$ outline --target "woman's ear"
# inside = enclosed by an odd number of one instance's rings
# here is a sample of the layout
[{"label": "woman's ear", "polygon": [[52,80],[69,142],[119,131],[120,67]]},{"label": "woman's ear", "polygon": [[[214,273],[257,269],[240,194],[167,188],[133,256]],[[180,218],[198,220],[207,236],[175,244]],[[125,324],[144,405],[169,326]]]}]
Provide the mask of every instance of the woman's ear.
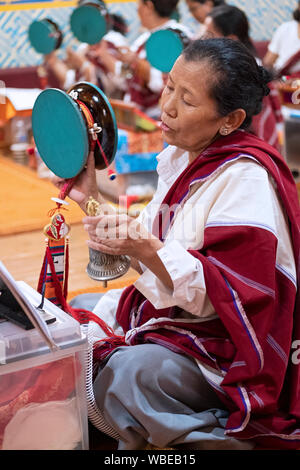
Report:
[{"label": "woman's ear", "polygon": [[148,9],[149,13],[154,11],[154,9],[155,11],[154,6],[151,0],[146,0],[145,4]]},{"label": "woman's ear", "polygon": [[246,113],[244,109],[240,108],[236,110],[225,116],[221,127],[219,131],[220,135],[228,135],[240,128],[246,117]]}]

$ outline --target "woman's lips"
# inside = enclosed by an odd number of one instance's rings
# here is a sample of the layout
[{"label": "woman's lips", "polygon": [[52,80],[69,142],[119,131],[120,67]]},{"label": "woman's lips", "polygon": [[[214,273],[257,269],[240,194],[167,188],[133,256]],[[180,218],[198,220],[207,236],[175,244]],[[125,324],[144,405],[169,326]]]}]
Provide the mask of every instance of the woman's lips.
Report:
[{"label": "woman's lips", "polygon": [[164,132],[173,131],[173,129],[172,129],[166,124],[162,121],[161,120],[160,127]]}]

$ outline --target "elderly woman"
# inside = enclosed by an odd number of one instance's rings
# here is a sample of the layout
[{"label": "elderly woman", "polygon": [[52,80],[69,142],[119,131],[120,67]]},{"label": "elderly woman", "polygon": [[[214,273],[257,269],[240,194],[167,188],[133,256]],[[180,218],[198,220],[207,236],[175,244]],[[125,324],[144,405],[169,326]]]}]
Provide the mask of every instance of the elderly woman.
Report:
[{"label": "elderly woman", "polygon": [[[195,40],[178,59],[170,73],[162,98],[162,133],[169,146],[158,157],[159,182],[156,194],[138,220],[115,213],[83,218],[90,238],[88,245],[107,254],[127,254],[141,275],[134,285],[106,293],[95,306],[94,313],[100,317],[104,331],[91,320],[89,329],[96,340],[93,359],[100,364],[93,387],[98,409],[106,423],[104,430],[119,439],[119,449],[143,449],[148,443],[161,447],[201,449],[250,449],[257,445],[273,448],[298,448],[300,443],[299,422],[300,417],[298,344],[300,321],[295,315],[299,256],[299,207],[293,179],[280,154],[272,147],[245,131],[254,115],[260,111],[262,99],[268,92],[268,75],[244,46],[235,40],[223,39]],[[97,189],[92,157],[80,181],[69,195],[84,209],[88,197],[92,196],[102,206],[103,200]]]}]

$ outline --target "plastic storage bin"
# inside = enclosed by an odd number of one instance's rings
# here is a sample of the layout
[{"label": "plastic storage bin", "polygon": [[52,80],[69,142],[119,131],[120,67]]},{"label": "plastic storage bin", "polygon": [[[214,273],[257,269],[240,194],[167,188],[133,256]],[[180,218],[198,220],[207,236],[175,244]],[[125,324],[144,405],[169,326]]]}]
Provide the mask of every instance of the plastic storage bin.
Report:
[{"label": "plastic storage bin", "polygon": [[[85,375],[85,364],[88,347],[87,338],[78,322],[49,301],[45,300],[44,308],[46,312],[55,315],[56,321],[47,327],[57,348],[50,348],[45,339],[37,328],[26,330],[8,321],[0,321],[0,449],[5,450],[83,450],[89,448],[88,437],[88,426]],[[15,284],[33,306],[38,306],[42,297],[22,280]]]}]

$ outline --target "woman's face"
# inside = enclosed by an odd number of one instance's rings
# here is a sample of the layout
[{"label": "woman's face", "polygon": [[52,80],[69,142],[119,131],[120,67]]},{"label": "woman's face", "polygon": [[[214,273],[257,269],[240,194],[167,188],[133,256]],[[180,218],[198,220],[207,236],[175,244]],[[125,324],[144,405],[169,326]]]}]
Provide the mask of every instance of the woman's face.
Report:
[{"label": "woman's face", "polygon": [[163,137],[167,143],[189,151],[191,158],[199,155],[216,137],[226,118],[219,116],[217,109],[216,103],[210,95],[209,88],[212,78],[211,68],[205,60],[200,62],[185,61],[182,55],[177,59],[169,75],[166,86],[163,92],[161,101],[162,115],[161,114]]},{"label": "woman's face", "polygon": [[139,0],[138,3],[137,10],[140,21],[143,27],[148,28],[148,20],[147,22],[149,11],[149,7],[148,3],[143,1],[144,0]]},{"label": "woman's face", "polygon": [[213,6],[212,2],[208,0],[203,3],[200,3],[196,1],[190,0],[186,0],[186,2],[190,12],[193,16],[198,22],[203,23],[205,19],[207,14],[212,10]]}]

